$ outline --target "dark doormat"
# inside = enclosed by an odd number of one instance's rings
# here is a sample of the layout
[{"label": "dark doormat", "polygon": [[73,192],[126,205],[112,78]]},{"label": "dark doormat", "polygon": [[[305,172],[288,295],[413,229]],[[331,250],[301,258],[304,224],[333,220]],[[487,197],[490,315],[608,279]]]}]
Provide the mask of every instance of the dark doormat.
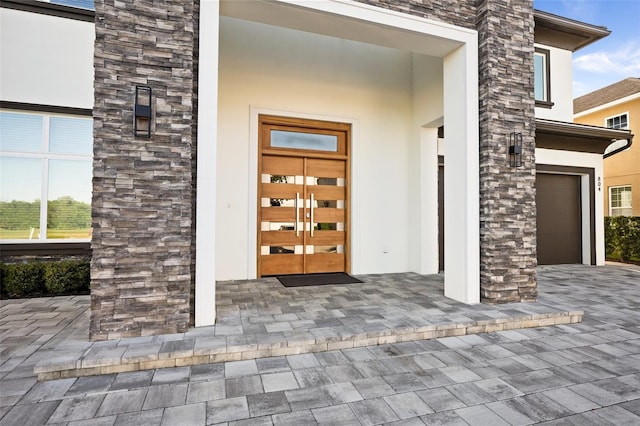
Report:
[{"label": "dark doormat", "polygon": [[275,276],[285,287],[313,286],[317,285],[340,284],[362,283],[362,281],[346,273],[321,273],[317,274],[287,275]]}]

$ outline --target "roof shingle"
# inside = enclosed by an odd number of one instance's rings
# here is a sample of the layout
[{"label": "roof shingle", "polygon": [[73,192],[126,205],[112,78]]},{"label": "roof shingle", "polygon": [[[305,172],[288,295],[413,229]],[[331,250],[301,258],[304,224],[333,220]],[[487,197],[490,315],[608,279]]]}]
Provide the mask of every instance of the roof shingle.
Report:
[{"label": "roof shingle", "polygon": [[640,92],[640,78],[630,77],[615,83],[574,99],[573,104],[575,114],[597,107]]}]

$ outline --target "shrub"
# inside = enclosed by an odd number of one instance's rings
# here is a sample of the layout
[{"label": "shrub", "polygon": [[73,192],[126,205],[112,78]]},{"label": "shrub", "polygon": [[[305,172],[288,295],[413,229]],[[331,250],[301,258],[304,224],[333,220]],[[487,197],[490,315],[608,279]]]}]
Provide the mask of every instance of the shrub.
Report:
[{"label": "shrub", "polygon": [[606,252],[607,256],[617,256],[623,261],[628,261],[633,258],[637,259],[640,258],[640,217],[617,216],[615,217],[605,217],[605,238]]},{"label": "shrub", "polygon": [[4,263],[0,265],[1,287],[2,295],[16,298],[49,295],[74,294],[85,294],[89,292],[90,284],[90,264],[88,260],[61,260],[59,261],[31,261],[24,263]]},{"label": "shrub", "polygon": [[60,261],[54,262],[46,263],[44,269],[44,282],[47,292],[51,294],[60,294],[77,293],[87,291],[89,288],[90,274],[89,263],[85,261]]},{"label": "shrub", "polygon": [[3,272],[2,277],[3,282],[2,286],[5,292],[10,295],[16,297],[20,297],[42,293],[45,289],[43,279],[43,272],[42,263],[38,262],[29,262],[31,263],[9,264],[3,264],[2,267]]}]

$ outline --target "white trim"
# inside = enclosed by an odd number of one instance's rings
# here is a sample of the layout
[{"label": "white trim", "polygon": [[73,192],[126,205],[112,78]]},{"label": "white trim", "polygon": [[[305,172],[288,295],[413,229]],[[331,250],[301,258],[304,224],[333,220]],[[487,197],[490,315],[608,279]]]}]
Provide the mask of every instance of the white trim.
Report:
[{"label": "white trim", "polygon": [[[629,190],[633,195],[632,189],[632,185],[630,184],[626,184],[624,185],[620,185],[610,186],[607,188],[608,194],[608,208],[609,216],[614,216],[612,210],[614,207],[612,207],[612,200],[611,191],[612,189],[623,188],[629,188]],[[632,209],[633,205],[631,204],[631,205],[627,207],[615,207],[617,209],[623,209],[627,208]],[[633,199],[631,202],[632,203]]]},{"label": "white trim", "polygon": [[249,2],[227,0],[222,2],[223,14],[242,19],[254,20],[266,24],[357,41],[434,56],[443,57],[478,35],[476,31],[446,23],[349,0],[331,0],[317,1],[295,0],[256,0]]},{"label": "white trim", "polygon": [[84,160],[92,161],[92,156],[68,154],[62,154],[52,153],[48,154],[40,152],[31,152],[9,151],[4,151],[0,153],[3,158],[31,158],[40,159],[47,158],[53,160],[73,160],[77,161]]},{"label": "white trim", "polygon": [[[77,119],[93,120],[90,116],[75,114],[62,114],[43,111],[22,110],[6,108],[2,108],[0,113],[5,113],[36,116],[41,118],[42,131],[41,134],[41,143],[37,151],[0,151],[0,158],[15,158],[40,160],[39,170],[40,176],[40,198],[41,202],[39,214],[39,234],[37,238],[31,239],[0,239],[1,244],[28,244],[49,243],[90,242],[92,238],[47,238],[48,228],[47,224],[48,220],[49,186],[49,161],[54,160],[77,161],[85,161],[91,163],[93,159],[93,154],[67,154],[53,153],[49,152],[50,144],[50,129],[52,117],[61,117]],[[93,145],[93,135],[92,137],[92,147]]]},{"label": "white trim", "polygon": [[633,94],[616,100],[605,104],[600,105],[584,111],[574,114],[574,119],[577,118],[612,107],[631,101],[636,99],[640,99],[640,92]]},{"label": "white trim", "polygon": [[357,199],[356,180],[354,176],[357,140],[357,130],[358,118],[346,116],[336,116],[330,115],[256,106],[250,106],[249,161],[248,221],[249,227],[247,245],[249,252],[247,258],[247,275],[249,279],[257,279],[257,218],[258,166],[258,157],[259,115],[269,115],[302,119],[328,121],[349,124],[351,125],[351,144],[349,152],[351,163],[351,173],[349,177],[351,184],[351,197],[349,204],[351,211],[351,234],[349,242],[352,272],[358,270],[359,261],[355,260],[354,253],[359,253],[355,237],[358,233],[355,217],[357,209],[353,200]]},{"label": "white trim", "polygon": [[445,261],[444,292],[446,296],[467,304],[480,303],[480,251],[479,160],[478,61],[478,46],[476,37],[444,58],[443,64],[444,88],[444,125],[447,130],[444,159],[445,185],[445,233]]},{"label": "white trim", "polygon": [[317,11],[349,17],[378,24],[389,27],[395,27],[410,31],[432,35],[436,33],[439,37],[459,41],[466,41],[466,37],[476,37],[477,31],[457,26],[447,23],[428,19],[417,16],[378,7],[349,0],[316,1],[300,0],[275,0],[275,2],[303,7],[307,9],[313,9]]},{"label": "white trim", "polygon": [[[542,57],[543,61],[542,66],[542,83],[543,87],[542,88],[543,94],[542,99],[535,99],[535,101],[546,102],[551,102],[549,94],[549,89],[548,91],[550,85],[548,80],[549,70],[549,63],[548,59],[550,56],[550,51],[545,49],[547,52],[542,52],[534,51],[534,58],[537,56]],[[535,78],[534,83],[535,85]]]},{"label": "white trim", "polygon": [[[602,127],[610,128],[618,130],[628,130],[629,128],[629,124],[630,118],[628,110],[627,112],[622,112],[605,118],[604,121],[604,126]],[[622,128],[616,128],[607,126],[607,121],[615,118],[624,116],[625,115],[626,115],[627,121],[627,126]]]},{"label": "white trim", "polygon": [[197,167],[196,238],[195,296],[195,326],[214,325],[216,316],[215,301],[216,290],[215,271],[216,209],[216,170],[218,90],[219,12],[219,2],[215,0],[202,0],[200,6],[199,61],[198,104],[197,145]]},{"label": "white trim", "polygon": [[582,263],[586,265],[591,265],[591,259],[592,255],[591,250],[591,241],[593,237],[591,235],[591,197],[595,195],[596,188],[591,188],[590,181],[590,176],[587,174],[580,174],[581,208],[581,232]]},{"label": "white trim", "polygon": [[420,259],[418,273],[423,274],[435,274],[439,272],[439,244],[438,175],[439,171],[438,158],[437,127],[421,127],[420,132],[420,171],[420,221]]}]

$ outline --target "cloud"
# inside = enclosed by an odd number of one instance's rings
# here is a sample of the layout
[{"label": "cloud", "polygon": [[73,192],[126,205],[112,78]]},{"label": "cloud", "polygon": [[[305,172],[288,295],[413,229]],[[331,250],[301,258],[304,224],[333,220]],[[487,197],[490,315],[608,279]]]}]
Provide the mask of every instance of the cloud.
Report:
[{"label": "cloud", "polygon": [[605,74],[610,73],[626,76],[631,76],[640,75],[640,43],[631,42],[623,46],[617,50],[609,51],[598,51],[574,57],[573,63],[575,68],[582,71]]},{"label": "cloud", "polygon": [[568,16],[574,19],[584,21],[590,21],[594,19],[597,15],[597,10],[598,2],[590,0],[562,0],[561,3],[566,12],[566,16]]}]

